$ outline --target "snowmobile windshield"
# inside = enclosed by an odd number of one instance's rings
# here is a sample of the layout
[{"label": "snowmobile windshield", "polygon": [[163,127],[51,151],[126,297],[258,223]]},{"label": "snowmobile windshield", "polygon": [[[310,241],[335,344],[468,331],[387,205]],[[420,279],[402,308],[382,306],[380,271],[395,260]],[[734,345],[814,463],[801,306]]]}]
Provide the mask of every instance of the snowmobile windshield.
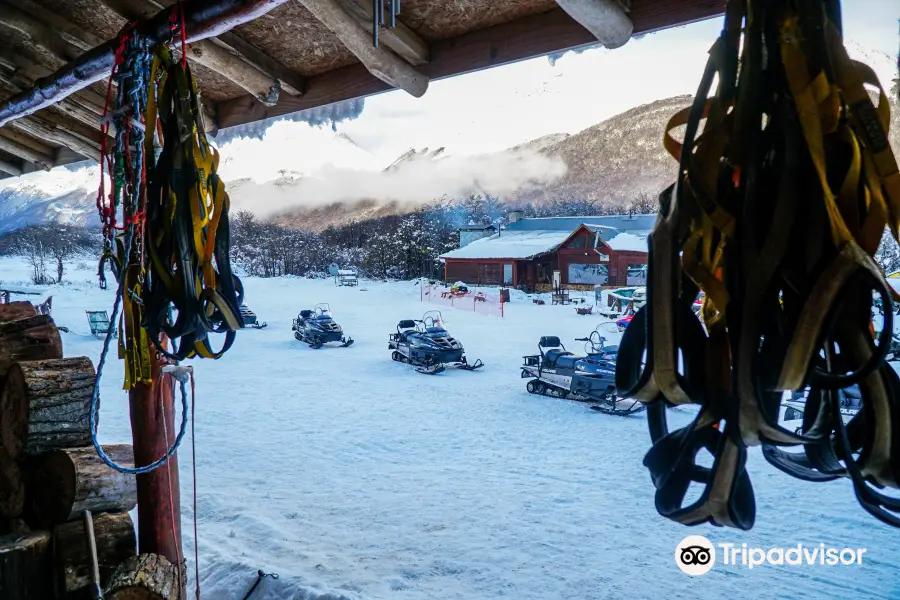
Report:
[{"label": "snowmobile windshield", "polygon": [[329,305],[326,303],[320,303],[315,306],[313,310],[313,318],[320,319],[331,319],[332,317],[331,311]]},{"label": "snowmobile windshield", "polygon": [[442,316],[439,311],[429,311],[424,314],[421,322],[424,328],[424,333],[446,332],[443,322]]}]

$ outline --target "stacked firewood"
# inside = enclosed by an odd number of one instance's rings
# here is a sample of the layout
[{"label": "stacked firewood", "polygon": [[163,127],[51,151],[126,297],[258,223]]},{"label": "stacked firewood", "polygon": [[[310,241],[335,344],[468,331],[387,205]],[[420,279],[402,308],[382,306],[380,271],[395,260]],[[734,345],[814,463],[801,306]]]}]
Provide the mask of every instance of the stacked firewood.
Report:
[{"label": "stacked firewood", "polygon": [[[136,478],[111,469],[99,459],[91,441],[89,408],[96,374],[91,360],[85,357],[64,358],[58,329],[49,315],[39,315],[29,302],[0,304],[0,598],[31,600],[87,598],[92,580],[92,562],[82,517],[85,510],[92,512],[101,584],[106,584],[118,566],[136,555],[135,529],[129,513],[137,504]],[[133,465],[133,453],[130,445],[104,446],[105,452],[120,464]]]}]

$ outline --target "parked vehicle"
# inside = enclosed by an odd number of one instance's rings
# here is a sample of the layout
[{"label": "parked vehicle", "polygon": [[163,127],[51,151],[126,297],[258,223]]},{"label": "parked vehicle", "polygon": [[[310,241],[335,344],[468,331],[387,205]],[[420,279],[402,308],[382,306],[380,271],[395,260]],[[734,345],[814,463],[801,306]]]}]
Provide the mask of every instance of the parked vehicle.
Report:
[{"label": "parked vehicle", "polygon": [[618,345],[606,345],[606,340],[597,329],[589,337],[576,340],[585,342],[587,353],[584,357],[568,352],[557,336],[543,336],[538,343],[539,355],[525,355],[520,377],[530,379],[525,387],[529,393],[593,403],[591,409],[612,415],[628,415],[643,411],[645,407],[640,401],[618,397],[615,385],[615,374]]},{"label": "parked vehicle", "polygon": [[451,366],[465,370],[475,370],[484,366],[479,358],[473,364],[468,364],[461,342],[452,337],[444,327],[441,312],[434,310],[426,312],[421,320],[403,320],[399,322],[396,333],[390,334],[388,349],[392,350],[392,360],[413,365],[416,371],[425,374],[436,374],[445,370],[446,366]]},{"label": "parked vehicle", "polygon": [[341,326],[334,321],[329,305],[325,303],[319,303],[311,310],[302,310],[297,318],[293,320],[292,328],[296,339],[306,343],[312,348],[317,349],[330,342],[340,342],[340,347],[350,346],[354,342],[352,338],[345,337]]}]

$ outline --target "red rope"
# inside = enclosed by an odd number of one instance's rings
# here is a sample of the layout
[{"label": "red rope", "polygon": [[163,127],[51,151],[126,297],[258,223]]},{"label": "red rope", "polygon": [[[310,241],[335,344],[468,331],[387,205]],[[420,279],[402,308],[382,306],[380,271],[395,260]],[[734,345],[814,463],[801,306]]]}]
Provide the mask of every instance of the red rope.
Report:
[{"label": "red rope", "polygon": [[[135,26],[135,22],[129,22],[121,31],[119,35],[119,45],[115,53],[115,59],[108,82],[102,117],[100,125],[101,138],[100,145],[100,183],[96,200],[96,206],[103,223],[103,232],[105,236],[109,234],[110,230],[115,228],[116,222],[114,190],[114,163],[109,151],[107,140],[112,123],[107,119],[112,101],[112,85],[119,67],[124,61],[125,44],[130,38],[132,30]],[[108,201],[104,199],[105,179],[105,171],[109,172],[112,185],[109,196]]]},{"label": "red rope", "polygon": [[178,0],[170,15],[169,22],[170,30],[173,34],[180,28],[181,48],[182,53],[181,60],[183,69],[187,70],[187,63],[186,50],[187,46],[186,37],[186,21],[184,7],[181,0]]},{"label": "red rope", "polygon": [[185,14],[184,7],[181,1],[182,0],[178,0],[178,5],[180,10],[181,28],[182,57],[182,66],[184,70],[187,70],[187,66],[186,49],[187,45],[186,38],[186,31]]},{"label": "red rope", "polygon": [[194,543],[195,565],[195,594],[196,600],[200,600],[200,588],[198,539],[197,518],[197,484],[196,461],[195,410],[195,384],[193,370],[190,374],[191,390],[191,432],[192,454],[193,494],[193,521]]}]

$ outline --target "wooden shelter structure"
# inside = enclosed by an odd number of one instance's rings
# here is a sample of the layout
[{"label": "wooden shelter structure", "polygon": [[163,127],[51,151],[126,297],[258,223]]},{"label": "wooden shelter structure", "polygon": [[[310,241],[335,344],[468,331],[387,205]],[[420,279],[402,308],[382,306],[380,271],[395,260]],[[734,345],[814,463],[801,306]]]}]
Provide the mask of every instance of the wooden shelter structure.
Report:
[{"label": "wooden shelter structure", "polygon": [[[725,0],[239,0],[8,0],[0,0],[0,178],[101,157],[101,149],[112,145],[99,126],[106,120],[107,83],[126,24],[155,43],[171,39],[174,7],[178,3],[181,30],[203,100],[204,126],[209,132],[399,88],[417,97],[426,93],[429,81],[600,42],[611,48],[624,44],[631,36],[721,15]],[[0,538],[0,595],[24,599],[71,598],[102,578],[109,598],[184,598],[184,581],[177,455],[160,470],[123,477],[100,463],[92,451],[89,409],[93,400],[94,367],[88,358],[66,358],[52,317],[36,314],[30,303],[2,304],[0,320],[0,534],[13,531],[13,538]],[[134,446],[108,447],[121,463],[144,467],[161,457],[174,440],[174,410],[172,373],[152,360],[149,383],[138,383],[129,392]],[[93,576],[87,575],[91,560],[83,549],[89,519],[82,530],[76,519],[86,510],[102,512],[93,528],[98,554]],[[45,403],[66,407],[67,413],[37,427]],[[376,18],[390,4],[393,12],[402,5],[395,23]],[[128,511],[138,503],[137,547]],[[127,595],[139,587],[142,595]]]},{"label": "wooden shelter structure", "polygon": [[[207,128],[212,131],[378,93],[398,87],[418,96],[424,94],[428,81],[595,43],[598,39],[563,9],[592,2],[541,0],[402,0],[395,28],[381,27],[378,49],[372,42],[372,0],[184,0],[191,60],[204,100]],[[138,20],[143,31],[162,37],[168,29],[168,14],[176,0],[1,0],[0,5],[0,178],[99,157],[101,138],[99,127],[117,34],[128,21]],[[716,16],[724,11],[724,0],[593,0],[602,8],[620,4],[636,35]],[[589,27],[591,16],[578,15]]]}]

